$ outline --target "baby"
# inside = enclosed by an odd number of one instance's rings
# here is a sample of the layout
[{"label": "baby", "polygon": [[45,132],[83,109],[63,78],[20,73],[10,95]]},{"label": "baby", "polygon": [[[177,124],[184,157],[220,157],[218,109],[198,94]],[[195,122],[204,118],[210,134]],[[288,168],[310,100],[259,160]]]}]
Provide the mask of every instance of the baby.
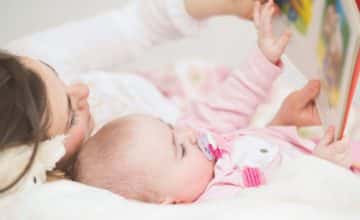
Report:
[{"label": "baby", "polygon": [[229,197],[245,187],[257,187],[271,180],[272,171],[286,161],[301,155],[310,153],[349,168],[351,164],[349,145],[343,141],[333,142],[333,129],[329,130],[328,134],[316,146],[312,141],[301,139],[297,134],[295,127],[246,128],[258,105],[265,100],[271,89],[271,85],[281,72],[280,58],[286,47],[290,37],[288,31],[279,38],[275,38],[272,33],[271,20],[274,12],[273,2],[269,1],[263,8],[256,4],[254,15],[254,22],[259,34],[258,47],[250,56],[241,71],[233,71],[222,84],[200,100],[192,101],[188,110],[175,126],[150,116],[140,115],[132,115],[118,119],[106,125],[86,143],[80,151],[74,167],[74,179],[80,182],[109,190],[127,198],[154,203],[176,204],[207,200],[222,197]]}]

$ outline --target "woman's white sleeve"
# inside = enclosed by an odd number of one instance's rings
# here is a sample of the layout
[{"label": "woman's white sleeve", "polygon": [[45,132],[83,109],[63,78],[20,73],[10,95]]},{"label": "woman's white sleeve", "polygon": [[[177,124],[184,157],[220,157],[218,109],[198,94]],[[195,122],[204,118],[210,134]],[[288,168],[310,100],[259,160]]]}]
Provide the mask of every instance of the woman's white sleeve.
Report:
[{"label": "woman's white sleeve", "polygon": [[150,47],[164,42],[168,40],[179,38],[183,36],[192,34],[201,28],[202,22],[193,19],[185,10],[184,0],[136,0],[120,10],[116,10],[90,19],[71,23],[58,27],[18,40],[11,42],[5,48],[14,53],[40,59],[52,65],[56,68],[63,71],[80,72],[96,69],[100,69],[104,70],[128,61],[140,54]]}]

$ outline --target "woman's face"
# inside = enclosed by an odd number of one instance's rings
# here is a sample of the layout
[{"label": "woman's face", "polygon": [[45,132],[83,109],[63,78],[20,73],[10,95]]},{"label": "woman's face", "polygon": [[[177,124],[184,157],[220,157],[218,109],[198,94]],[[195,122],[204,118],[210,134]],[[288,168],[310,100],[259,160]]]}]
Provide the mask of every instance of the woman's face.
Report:
[{"label": "woman's face", "polygon": [[89,90],[87,86],[83,84],[76,84],[68,86],[60,79],[55,71],[45,63],[25,57],[21,57],[20,60],[26,67],[38,74],[45,84],[47,92],[49,106],[48,107],[50,115],[50,124],[48,132],[48,136],[53,137],[62,134],[66,134],[66,138],[65,145],[67,154],[71,154],[75,152],[80,145],[87,139],[93,129],[94,123],[89,110],[87,99],[89,95]]}]

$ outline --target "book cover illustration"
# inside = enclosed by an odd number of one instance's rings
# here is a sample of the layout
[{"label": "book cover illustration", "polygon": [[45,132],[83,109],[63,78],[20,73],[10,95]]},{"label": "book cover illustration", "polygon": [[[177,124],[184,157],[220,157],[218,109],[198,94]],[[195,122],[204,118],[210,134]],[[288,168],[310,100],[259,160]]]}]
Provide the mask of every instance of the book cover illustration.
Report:
[{"label": "book cover illustration", "polygon": [[276,0],[282,13],[275,19],[274,26],[275,33],[279,34],[288,28],[292,31],[293,35],[286,51],[286,55],[299,72],[303,74],[307,79],[320,79],[322,85],[320,94],[316,102],[324,129],[330,126],[336,126],[336,137],[339,138],[346,123],[346,115],[350,107],[348,103],[350,92],[352,88],[354,68],[360,44],[360,25],[359,12],[354,0]]},{"label": "book cover illustration", "polygon": [[347,54],[349,44],[350,32],[350,27],[344,12],[344,8],[340,0],[326,0],[326,1],[322,16],[322,23],[317,48],[318,60],[320,63],[320,75],[323,76],[323,83],[324,89],[328,95],[327,102],[329,108],[335,108],[339,105],[340,93],[344,73],[343,69],[345,58]]},{"label": "book cover illustration", "polygon": [[313,1],[311,0],[275,0],[275,1],[279,7],[283,14],[285,14],[288,20],[300,33],[305,34],[307,33],[310,24],[313,16]]}]

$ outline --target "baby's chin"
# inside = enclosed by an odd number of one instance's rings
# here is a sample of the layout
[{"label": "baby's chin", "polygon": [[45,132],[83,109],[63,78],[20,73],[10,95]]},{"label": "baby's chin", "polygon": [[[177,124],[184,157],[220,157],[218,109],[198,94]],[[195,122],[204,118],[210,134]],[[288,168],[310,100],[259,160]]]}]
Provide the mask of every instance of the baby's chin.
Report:
[{"label": "baby's chin", "polygon": [[190,197],[183,202],[185,203],[192,203],[197,201],[206,190],[208,185],[209,184],[211,180],[210,179],[206,185],[204,185],[200,186],[196,193],[195,193]]},{"label": "baby's chin", "polygon": [[206,190],[208,186],[214,177],[214,169],[215,163],[216,162],[207,160],[207,169],[204,169],[204,176],[202,176],[201,181],[197,181],[198,185],[196,193],[194,193],[194,197],[192,198],[191,202],[193,202],[199,199],[201,196]]}]

